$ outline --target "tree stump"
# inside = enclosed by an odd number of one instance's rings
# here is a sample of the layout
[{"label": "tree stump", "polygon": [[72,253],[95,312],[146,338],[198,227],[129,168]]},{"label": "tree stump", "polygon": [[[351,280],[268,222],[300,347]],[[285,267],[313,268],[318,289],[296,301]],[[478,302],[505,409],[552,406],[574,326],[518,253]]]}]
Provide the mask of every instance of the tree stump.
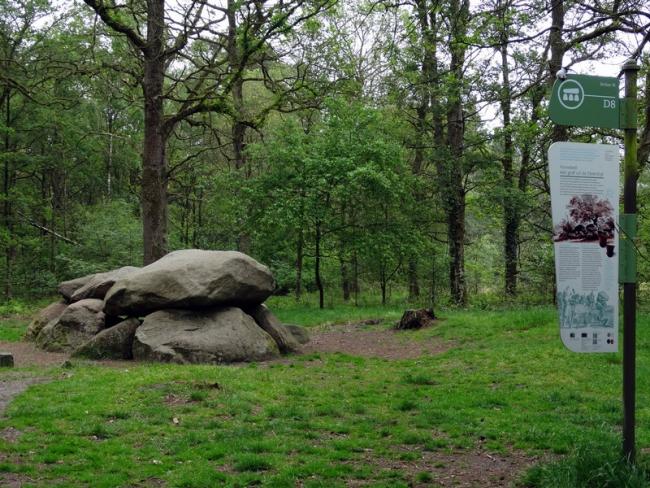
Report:
[{"label": "tree stump", "polygon": [[418,309],[416,310],[406,310],[398,323],[393,327],[397,330],[418,329],[431,325],[436,318],[432,309]]},{"label": "tree stump", "polygon": [[13,367],[14,365],[14,359],[12,354],[7,352],[0,352],[0,367]]}]

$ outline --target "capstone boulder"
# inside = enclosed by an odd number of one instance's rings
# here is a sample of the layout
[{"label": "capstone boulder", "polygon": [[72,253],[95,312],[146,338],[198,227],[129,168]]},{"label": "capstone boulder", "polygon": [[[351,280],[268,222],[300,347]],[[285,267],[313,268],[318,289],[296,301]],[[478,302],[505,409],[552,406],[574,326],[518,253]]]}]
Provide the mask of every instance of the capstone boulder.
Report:
[{"label": "capstone boulder", "polygon": [[64,297],[66,301],[70,301],[73,294],[79,289],[89,282],[96,274],[91,274],[78,278],[77,278],[59,283],[58,288],[58,292]]},{"label": "capstone boulder", "polygon": [[106,295],[104,311],[109,315],[142,316],[158,310],[169,309],[197,309],[228,305],[247,306],[261,303],[272,294],[275,288],[275,281],[268,268],[247,255],[234,251],[210,251],[191,249],[172,252],[159,260],[132,273],[116,282]]},{"label": "capstone boulder", "polygon": [[114,285],[116,281],[127,276],[140,269],[140,268],[129,266],[121,268],[103,273],[99,273],[91,276],[90,280],[72,294],[69,301],[75,302],[83,299],[90,298],[103,299],[110,288]]}]

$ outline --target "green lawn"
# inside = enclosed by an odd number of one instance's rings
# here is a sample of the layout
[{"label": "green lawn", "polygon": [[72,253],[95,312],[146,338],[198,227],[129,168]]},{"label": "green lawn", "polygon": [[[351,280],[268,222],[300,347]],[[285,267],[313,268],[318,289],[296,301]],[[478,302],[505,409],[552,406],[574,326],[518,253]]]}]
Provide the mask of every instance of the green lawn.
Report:
[{"label": "green lawn", "polygon": [[21,317],[15,318],[6,318],[0,319],[0,341],[15,342],[20,341],[24,335],[26,330],[26,326],[29,321],[29,317]]},{"label": "green lawn", "polygon": [[[558,335],[555,310],[543,307],[525,310],[493,311],[446,311],[437,326],[409,334],[417,341],[432,335],[455,345],[442,354],[412,360],[392,361],[331,354],[300,356],[285,364],[214,367],[136,364],[113,368],[75,362],[71,368],[58,368],[28,373],[51,377],[51,382],[35,385],[15,399],[0,422],[0,431],[11,426],[23,432],[15,441],[0,441],[0,471],[33,480],[33,486],[162,486],[187,487],[238,486],[295,486],[298,479],[307,487],[327,487],[366,482],[370,486],[407,486],[415,481],[436,486],[435,468],[418,474],[415,480],[407,471],[382,469],[383,460],[415,460],[422,451],[445,452],[482,448],[494,453],[520,452],[555,457],[559,462],[529,471],[526,484],[538,486],[646,486],[642,473],[621,473],[614,464],[620,440],[621,412],[621,355],[577,355],[564,349]],[[374,307],[314,311],[276,299],[272,306],[283,320],[306,325],[372,318],[397,319],[401,309]],[[650,316],[639,319],[637,442],[641,451],[650,448],[649,372]],[[0,379],[18,374],[8,370],[0,374]]]}]

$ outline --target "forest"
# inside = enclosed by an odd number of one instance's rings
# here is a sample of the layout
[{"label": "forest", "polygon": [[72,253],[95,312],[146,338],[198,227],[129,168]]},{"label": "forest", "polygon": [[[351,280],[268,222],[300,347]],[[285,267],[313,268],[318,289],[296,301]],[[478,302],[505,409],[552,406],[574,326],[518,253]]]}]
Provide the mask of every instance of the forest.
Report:
[{"label": "forest", "polygon": [[624,60],[631,58],[640,63],[639,136],[639,293],[648,292],[650,267],[643,257],[650,229],[646,170],[650,146],[650,10],[644,0],[403,0],[175,0],[95,0],[52,2],[45,0],[0,0],[0,143],[1,185],[0,268],[3,302],[50,295],[59,281],[118,267],[151,263],[173,249],[241,250],[272,268],[281,295],[315,295],[321,309],[334,301],[385,303],[395,298],[434,305],[461,305],[511,301],[550,303],[554,298],[553,227],[551,222],[547,150],[556,141],[622,143],[622,130],[559,127],[548,119],[549,94],[558,70],[616,77]]}]

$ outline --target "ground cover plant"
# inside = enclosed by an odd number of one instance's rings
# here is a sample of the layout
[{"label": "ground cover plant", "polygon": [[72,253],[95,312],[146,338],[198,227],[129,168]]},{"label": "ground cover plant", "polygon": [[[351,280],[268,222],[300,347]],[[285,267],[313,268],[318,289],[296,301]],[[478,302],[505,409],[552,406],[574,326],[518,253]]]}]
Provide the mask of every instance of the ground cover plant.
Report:
[{"label": "ground cover plant", "polygon": [[[475,311],[444,310],[435,326],[415,332],[401,332],[397,340],[426,344],[432,341],[448,346],[435,353],[409,359],[384,359],[337,353],[310,353],[275,362],[232,366],[186,366],[154,364],[70,362],[61,367],[31,367],[0,371],[0,382],[36,377],[42,379],[12,401],[0,422],[0,481],[18,481],[25,486],[162,486],[185,487],[238,486],[452,486],[451,467],[468,472],[491,459],[510,460],[518,475],[508,480],[484,476],[481,485],[459,475],[458,486],[493,486],[512,481],[524,486],[647,486],[645,452],[650,446],[648,391],[650,317],[640,316],[638,367],[638,427],[639,467],[633,469],[617,463],[621,416],[621,359],[619,355],[578,355],[565,350],[558,337],[555,310],[547,306],[523,310]],[[281,319],[306,324],[316,332],[346,321],[345,309],[310,313],[287,298],[273,299]],[[358,307],[351,322],[379,318],[381,322],[356,326],[365,331],[388,329],[402,307]]]}]

